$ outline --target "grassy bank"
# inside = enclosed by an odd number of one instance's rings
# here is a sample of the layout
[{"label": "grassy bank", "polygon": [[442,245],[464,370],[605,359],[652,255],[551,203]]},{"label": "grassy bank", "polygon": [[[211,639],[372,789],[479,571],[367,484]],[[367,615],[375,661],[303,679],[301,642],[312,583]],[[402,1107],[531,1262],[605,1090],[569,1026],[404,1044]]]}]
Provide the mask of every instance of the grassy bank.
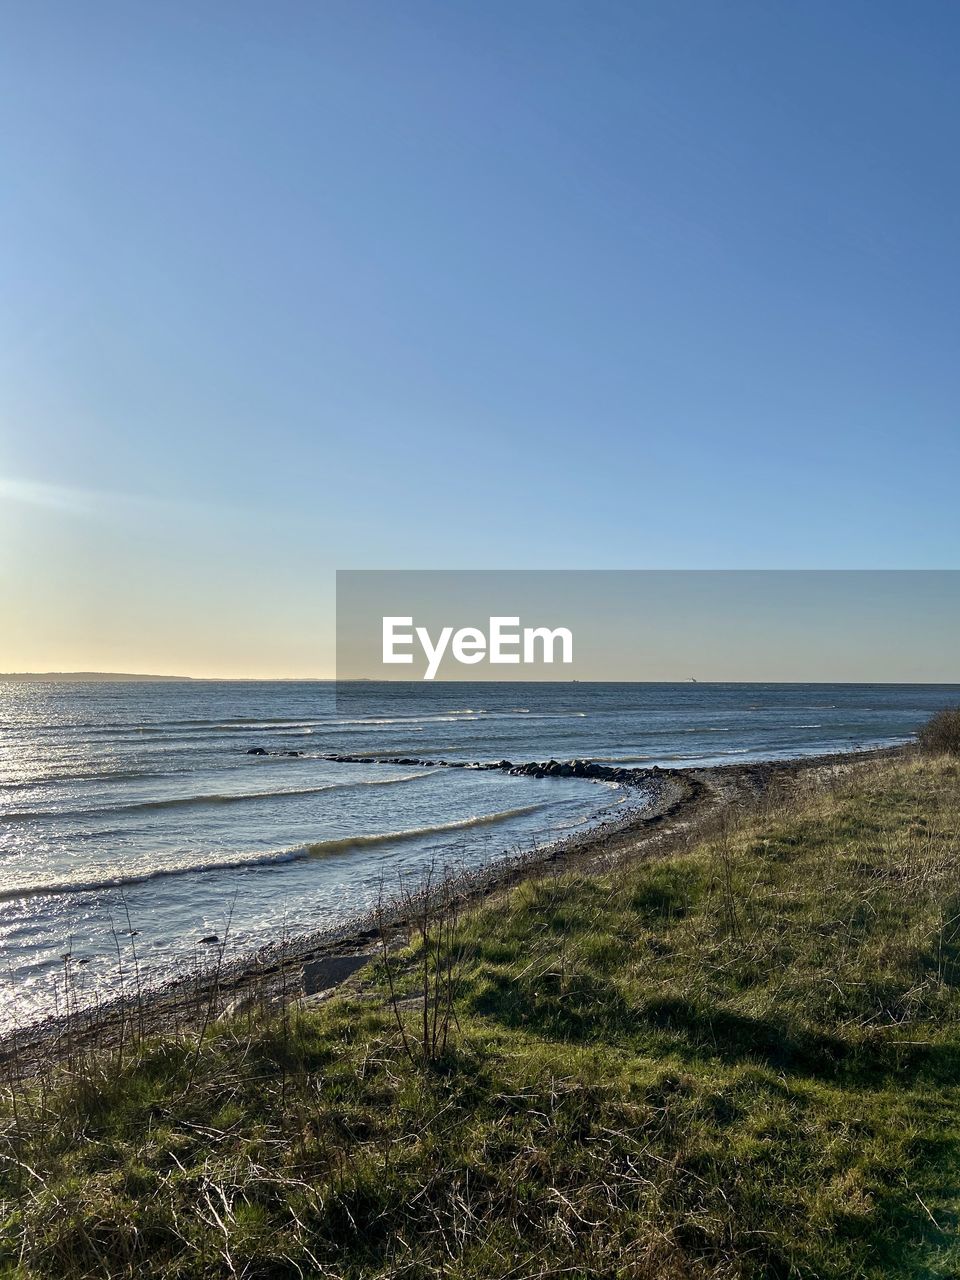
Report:
[{"label": "grassy bank", "polygon": [[960,765],[945,758],[874,763],[728,824],[666,859],[591,878],[539,876],[498,902],[429,932],[426,964],[421,939],[376,968],[365,989],[306,1012],[216,1022],[204,1032],[134,1047],[6,1089],[0,1143],[3,1213],[0,1274],[13,1277],[150,1276],[658,1277],[950,1277],[960,1275],[960,843]]}]

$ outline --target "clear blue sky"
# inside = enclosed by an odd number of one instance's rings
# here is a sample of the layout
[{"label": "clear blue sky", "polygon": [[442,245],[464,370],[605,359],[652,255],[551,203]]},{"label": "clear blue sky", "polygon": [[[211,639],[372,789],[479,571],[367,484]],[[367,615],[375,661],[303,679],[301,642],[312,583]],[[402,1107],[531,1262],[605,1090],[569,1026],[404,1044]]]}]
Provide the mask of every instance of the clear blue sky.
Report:
[{"label": "clear blue sky", "polygon": [[954,567],[958,566],[960,205],[960,8],[944,2],[603,3],[324,0],[320,3],[87,3],[0,3],[0,613],[0,670],[93,667],[243,674],[329,673],[335,567]]}]

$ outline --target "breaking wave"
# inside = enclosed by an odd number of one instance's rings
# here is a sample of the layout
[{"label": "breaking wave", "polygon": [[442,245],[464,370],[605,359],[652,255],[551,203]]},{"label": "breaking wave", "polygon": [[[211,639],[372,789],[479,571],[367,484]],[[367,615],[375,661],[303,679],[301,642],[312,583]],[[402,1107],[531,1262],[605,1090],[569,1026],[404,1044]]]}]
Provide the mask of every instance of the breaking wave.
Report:
[{"label": "breaking wave", "polygon": [[30,882],[18,887],[0,888],[0,901],[41,896],[53,896],[118,889],[167,877],[274,866],[337,854],[352,849],[405,842],[482,826],[499,824],[543,809],[547,805],[540,803],[430,826],[387,832],[337,837],[287,849],[233,855],[223,858],[144,868],[138,872],[83,876],[69,879]]},{"label": "breaking wave", "polygon": [[46,817],[61,818],[104,816],[113,814],[197,806],[225,804],[290,797],[301,797],[328,792],[337,792],[372,786],[388,786],[413,781],[431,776],[440,771],[435,769],[389,778],[371,778],[342,783],[331,783],[305,788],[271,790],[255,792],[214,793],[191,796],[161,798],[125,804],[67,810],[22,810],[0,815],[4,821],[23,821]]}]

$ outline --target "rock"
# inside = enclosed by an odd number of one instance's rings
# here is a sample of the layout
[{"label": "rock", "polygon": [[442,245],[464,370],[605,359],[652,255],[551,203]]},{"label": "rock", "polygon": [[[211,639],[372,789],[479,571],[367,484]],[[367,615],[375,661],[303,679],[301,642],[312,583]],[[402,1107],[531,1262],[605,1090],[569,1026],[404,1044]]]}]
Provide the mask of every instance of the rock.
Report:
[{"label": "rock", "polygon": [[371,952],[362,954],[330,956],[308,962],[303,967],[303,982],[304,994],[308,996],[316,994],[338,985],[367,963],[373,958]]},{"label": "rock", "polygon": [[513,766],[511,761],[505,759],[501,759],[498,764],[497,767],[502,770],[512,770]]},{"label": "rock", "polygon": [[253,756],[266,756],[268,753],[266,749],[261,747],[255,747],[247,750],[246,754]]},{"label": "rock", "polygon": [[201,945],[215,944],[219,943],[219,938],[217,934],[212,934],[199,939]]},{"label": "rock", "polygon": [[239,1015],[247,1013],[257,1008],[258,1000],[256,996],[247,993],[235,996],[225,1003],[219,1015],[218,1020],[227,1020]]}]

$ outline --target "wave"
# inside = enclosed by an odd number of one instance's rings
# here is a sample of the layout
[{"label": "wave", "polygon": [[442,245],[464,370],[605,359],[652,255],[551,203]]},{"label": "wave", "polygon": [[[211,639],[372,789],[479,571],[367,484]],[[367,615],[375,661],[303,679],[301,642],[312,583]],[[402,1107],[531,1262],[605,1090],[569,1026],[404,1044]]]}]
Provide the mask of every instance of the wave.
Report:
[{"label": "wave", "polygon": [[[336,723],[336,716],[332,713],[322,717],[299,716],[277,717],[254,716],[148,720],[136,723],[129,721],[84,721],[33,723],[28,726],[30,732],[85,733],[139,732],[143,730],[161,731],[172,728],[185,728],[234,727],[251,728],[259,725],[268,726],[272,729],[288,725],[296,727]],[[23,723],[11,721],[5,724],[0,723],[0,729],[7,728],[24,729]]]},{"label": "wave", "polygon": [[275,866],[333,855],[352,849],[409,841],[489,825],[499,824],[543,809],[547,804],[539,803],[484,815],[478,815],[445,823],[398,831],[338,837],[281,850],[240,854],[231,857],[147,868],[140,872],[108,874],[95,878],[37,881],[17,887],[0,887],[0,901],[42,896],[58,896],[123,888],[169,877]]},{"label": "wave", "polygon": [[[663,752],[644,755],[623,755],[595,756],[591,757],[596,763],[619,764],[641,764],[653,761],[670,760],[675,762],[686,761],[694,762],[703,760],[707,757],[704,752],[689,753],[671,752]],[[713,753],[717,756],[743,754],[758,749],[749,747],[736,747],[734,748],[719,748]]]},{"label": "wave", "polygon": [[[275,718],[263,717],[157,721],[138,724],[124,723],[55,724],[30,726],[31,737],[47,739],[51,734],[60,737],[64,745],[73,744],[82,735],[83,740],[103,745],[152,747],[157,744],[189,746],[258,733],[274,736],[313,736],[328,731],[332,733],[401,729],[433,724],[464,724],[487,720],[515,719],[520,715],[543,720],[586,716],[582,711],[543,712],[531,713],[527,707],[496,712],[480,708],[436,709],[420,713],[404,715],[330,716],[319,718]],[[10,728],[22,730],[22,725]]]},{"label": "wave", "polygon": [[664,759],[699,758],[694,756],[688,757],[655,752],[650,754],[596,755],[590,757],[591,761],[600,764],[625,765],[642,764],[659,761]]},{"label": "wave", "polygon": [[160,773],[142,770],[131,770],[72,772],[61,770],[55,773],[37,774],[25,779],[21,778],[0,781],[0,791],[21,790],[28,787],[62,782],[115,781],[127,781],[147,778],[154,779],[168,777],[183,776],[172,772]]},{"label": "wave", "polygon": [[293,862],[309,856],[303,848],[237,856],[226,859],[150,868],[138,873],[105,874],[99,878],[39,881],[17,887],[0,888],[0,902],[40,896],[55,896],[109,890],[146,883],[156,879],[223,870],[235,870]]},{"label": "wave", "polygon": [[395,785],[432,776],[439,771],[435,769],[389,778],[371,778],[342,783],[331,783],[313,787],[236,793],[212,793],[193,796],[171,797],[123,804],[67,810],[22,810],[0,815],[0,821],[25,821],[40,818],[72,818],[205,805],[225,804],[288,797],[301,797],[333,791],[351,790],[362,787]]},{"label": "wave", "polygon": [[408,829],[397,832],[343,837],[314,843],[308,846],[311,856],[333,853],[357,846],[366,847],[384,843],[401,842],[436,834],[442,834],[489,825],[494,825],[536,812],[548,807],[545,801],[485,815],[480,815],[436,825]]}]

